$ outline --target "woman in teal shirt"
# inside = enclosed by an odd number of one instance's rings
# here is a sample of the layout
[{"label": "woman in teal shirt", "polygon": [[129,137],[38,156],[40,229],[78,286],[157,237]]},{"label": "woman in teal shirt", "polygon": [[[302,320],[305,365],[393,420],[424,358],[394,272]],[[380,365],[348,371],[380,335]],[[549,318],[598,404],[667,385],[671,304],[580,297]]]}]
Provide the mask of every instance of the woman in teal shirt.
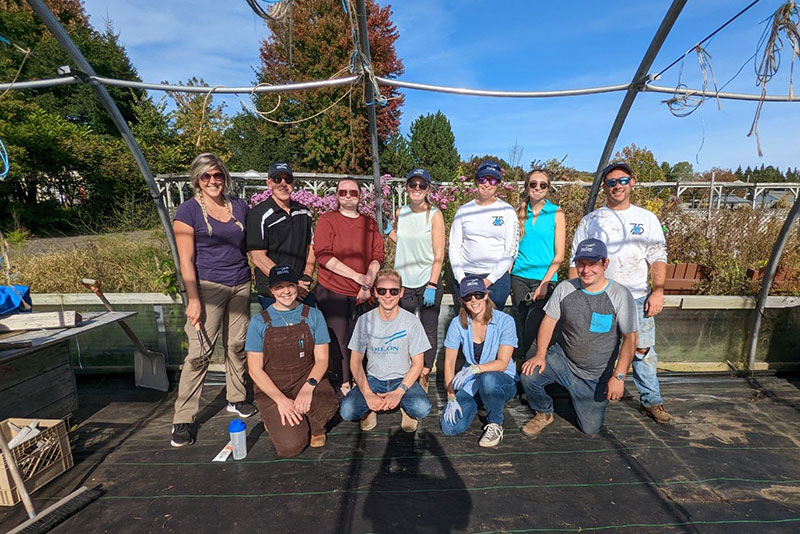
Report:
[{"label": "woman in teal shirt", "polygon": [[544,169],[534,169],[528,175],[525,186],[526,200],[517,210],[520,229],[520,238],[518,254],[511,272],[512,302],[519,314],[520,325],[521,353],[526,354],[537,335],[540,324],[544,314],[544,307],[558,281],[557,272],[564,258],[566,234],[564,213],[559,207],[548,200],[551,179]]}]

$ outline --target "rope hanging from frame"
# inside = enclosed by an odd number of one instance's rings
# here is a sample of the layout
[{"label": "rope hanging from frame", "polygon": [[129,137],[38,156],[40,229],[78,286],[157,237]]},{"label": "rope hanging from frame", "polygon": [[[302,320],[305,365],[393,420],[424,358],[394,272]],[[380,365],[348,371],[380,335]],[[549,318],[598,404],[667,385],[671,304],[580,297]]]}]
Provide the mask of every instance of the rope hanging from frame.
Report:
[{"label": "rope hanging from frame", "polygon": [[797,28],[800,21],[800,10],[796,2],[790,1],[780,6],[767,21],[772,21],[765,28],[757,48],[757,56],[763,47],[760,61],[755,68],[757,85],[761,87],[761,95],[748,136],[755,135],[759,156],[763,157],[758,129],[758,124],[766,95],[766,85],[778,72],[781,60],[781,52],[784,47],[784,38],[791,45],[790,64],[789,89],[790,99],[793,95],[793,65],[796,58],[800,60],[800,33]]}]

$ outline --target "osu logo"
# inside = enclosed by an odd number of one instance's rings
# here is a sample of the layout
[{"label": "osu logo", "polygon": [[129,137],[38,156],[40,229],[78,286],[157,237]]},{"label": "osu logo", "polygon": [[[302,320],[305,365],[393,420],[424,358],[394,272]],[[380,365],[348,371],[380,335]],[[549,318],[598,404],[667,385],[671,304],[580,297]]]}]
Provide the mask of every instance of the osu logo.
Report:
[{"label": "osu logo", "polygon": [[631,234],[634,235],[642,235],[644,232],[644,225],[641,223],[629,223],[631,226]]},{"label": "osu logo", "polygon": [[504,220],[503,216],[495,216],[493,219],[493,226],[501,226],[504,224]]}]

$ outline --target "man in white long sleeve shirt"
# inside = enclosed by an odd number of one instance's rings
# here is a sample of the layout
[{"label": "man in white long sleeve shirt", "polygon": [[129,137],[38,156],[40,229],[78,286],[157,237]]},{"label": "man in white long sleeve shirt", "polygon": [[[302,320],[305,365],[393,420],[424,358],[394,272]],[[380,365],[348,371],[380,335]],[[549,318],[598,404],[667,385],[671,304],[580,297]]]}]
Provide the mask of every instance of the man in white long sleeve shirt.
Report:
[{"label": "man in white long sleeve shirt", "polygon": [[[628,288],[636,301],[638,312],[638,324],[637,347],[632,365],[634,383],[640,393],[640,411],[660,424],[673,424],[673,418],[664,408],[657,376],[657,354],[654,349],[655,339],[655,325],[654,316],[661,312],[663,305],[667,255],[665,238],[661,224],[653,213],[630,203],[631,192],[636,182],[630,167],[621,161],[609,165],[603,172],[603,186],[607,199],[607,204],[583,217],[576,230],[573,241],[573,257],[578,243],[589,238],[599,239],[606,245],[610,262],[606,273],[608,277]],[[574,259],[570,266],[570,277],[575,278]]]},{"label": "man in white long sleeve shirt", "polygon": [[516,258],[519,236],[519,225],[517,216],[513,207],[496,196],[497,186],[502,180],[502,169],[498,163],[489,159],[480,164],[476,176],[477,194],[475,199],[461,206],[456,212],[450,233],[449,246],[449,258],[457,284],[467,275],[476,275],[482,277],[496,308],[502,310],[510,293],[510,278],[509,269]]}]

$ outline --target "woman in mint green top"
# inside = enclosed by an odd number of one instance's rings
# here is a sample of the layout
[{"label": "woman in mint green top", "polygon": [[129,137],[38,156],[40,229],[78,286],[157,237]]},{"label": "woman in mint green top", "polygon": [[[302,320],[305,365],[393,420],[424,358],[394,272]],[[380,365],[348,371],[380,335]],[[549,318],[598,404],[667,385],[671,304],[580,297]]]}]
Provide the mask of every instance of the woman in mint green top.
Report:
[{"label": "woman in mint green top", "polygon": [[564,258],[566,236],[565,231],[565,216],[560,208],[548,200],[550,185],[550,177],[544,169],[534,169],[528,175],[525,186],[525,201],[517,210],[520,229],[520,238],[518,254],[511,271],[512,303],[519,313],[521,350],[524,355],[535,340],[544,314],[544,307],[557,281],[557,272]]},{"label": "woman in mint green top", "polygon": [[445,240],[445,226],[442,214],[428,199],[431,182],[429,173],[424,169],[413,169],[407,176],[406,191],[408,195],[409,204],[400,208],[396,213],[397,227],[388,236],[397,243],[394,268],[401,275],[403,290],[400,306],[406,310],[416,314],[419,309],[419,317],[432,347],[424,353],[424,366],[419,380],[422,387],[427,391],[430,374],[435,359],[438,342],[438,319],[443,290],[441,273],[444,258]]}]

